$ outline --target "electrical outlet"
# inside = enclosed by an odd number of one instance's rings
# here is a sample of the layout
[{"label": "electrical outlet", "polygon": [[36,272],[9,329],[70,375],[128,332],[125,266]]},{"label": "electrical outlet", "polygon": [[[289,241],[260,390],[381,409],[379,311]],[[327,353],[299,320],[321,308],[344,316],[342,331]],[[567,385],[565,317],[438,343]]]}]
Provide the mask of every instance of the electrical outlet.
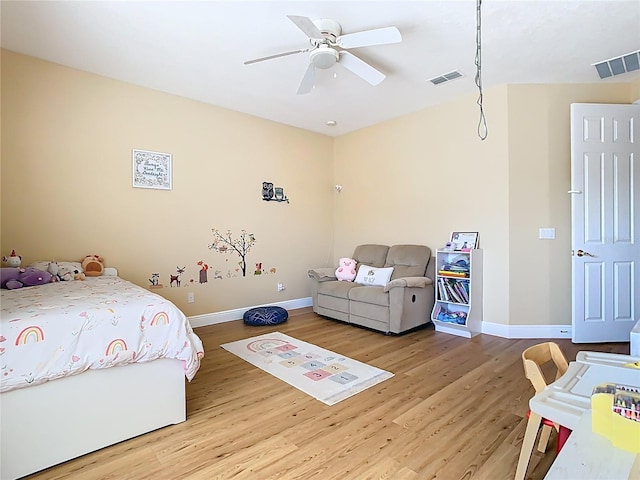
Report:
[{"label": "electrical outlet", "polygon": [[195,301],[195,296],[193,292],[189,292],[187,295],[187,302],[190,303],[194,303]]},{"label": "electrical outlet", "polygon": [[283,284],[284,283],[279,282],[277,285],[277,291],[280,292],[285,290],[285,288]]}]

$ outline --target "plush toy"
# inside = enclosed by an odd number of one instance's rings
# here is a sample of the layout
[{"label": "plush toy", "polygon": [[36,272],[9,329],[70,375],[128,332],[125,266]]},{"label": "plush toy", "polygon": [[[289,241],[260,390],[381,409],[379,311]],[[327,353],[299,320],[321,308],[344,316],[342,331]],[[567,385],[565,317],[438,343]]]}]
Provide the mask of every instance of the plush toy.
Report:
[{"label": "plush toy", "polygon": [[59,264],[54,260],[47,265],[47,272],[49,272],[52,276],[52,282],[56,282],[59,281],[58,272],[59,274]]},{"label": "plush toy", "polygon": [[53,260],[49,262],[37,262],[30,265],[32,267],[39,269],[45,270],[52,275],[52,282],[62,281],[83,280],[86,278],[79,262],[64,262],[66,261],[58,262]]},{"label": "plush toy", "polygon": [[102,275],[104,271],[103,258],[98,255],[87,255],[82,261],[82,267],[86,276],[94,277]]},{"label": "plush toy", "polygon": [[355,269],[356,265],[356,261],[350,258],[344,257],[339,259],[339,267],[336,269],[335,274],[336,278],[340,281],[353,281],[356,276],[356,271]]},{"label": "plush toy", "polygon": [[11,267],[20,267],[21,263],[21,256],[17,255],[15,251],[16,250],[12,250],[11,254],[9,257],[5,256],[2,257],[2,261],[6,263]]},{"label": "plush toy", "polygon": [[46,284],[50,282],[52,277],[51,274],[45,271],[30,267],[24,268],[10,267],[0,268],[0,287],[4,289],[19,289],[19,288]]},{"label": "plush toy", "polygon": [[63,262],[57,266],[57,277],[59,281],[85,280],[85,273],[81,270],[71,265],[67,262]]},{"label": "plush toy", "polygon": [[[58,263],[54,259],[47,264],[47,270],[51,275],[51,282],[69,282],[72,280],[84,280],[85,276],[78,262],[62,262]],[[38,268],[42,268],[42,262],[39,262],[31,266]]]}]

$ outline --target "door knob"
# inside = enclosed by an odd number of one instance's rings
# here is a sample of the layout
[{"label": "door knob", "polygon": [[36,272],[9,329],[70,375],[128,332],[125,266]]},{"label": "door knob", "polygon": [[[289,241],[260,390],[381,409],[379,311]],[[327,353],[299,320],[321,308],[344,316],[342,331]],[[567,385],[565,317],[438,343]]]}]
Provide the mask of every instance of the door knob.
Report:
[{"label": "door knob", "polygon": [[577,252],[577,256],[580,257],[585,256],[594,257],[596,256],[588,252],[584,251],[580,249]]}]

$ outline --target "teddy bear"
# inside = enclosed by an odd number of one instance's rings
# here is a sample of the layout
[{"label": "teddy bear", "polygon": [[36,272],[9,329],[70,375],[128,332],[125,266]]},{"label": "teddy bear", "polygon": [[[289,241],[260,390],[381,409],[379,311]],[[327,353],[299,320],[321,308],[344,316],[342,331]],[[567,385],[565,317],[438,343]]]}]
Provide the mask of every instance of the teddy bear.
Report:
[{"label": "teddy bear", "polygon": [[103,258],[98,255],[87,255],[81,262],[85,275],[91,277],[101,276],[104,271]]},{"label": "teddy bear", "polygon": [[52,276],[48,272],[31,267],[24,268],[10,267],[5,267],[0,269],[0,286],[1,288],[10,290],[25,287],[41,285],[51,282]]},{"label": "teddy bear", "polygon": [[353,281],[356,276],[356,271],[355,269],[356,265],[356,261],[353,259],[344,257],[339,259],[339,266],[336,270],[335,273],[336,278],[340,281]]}]

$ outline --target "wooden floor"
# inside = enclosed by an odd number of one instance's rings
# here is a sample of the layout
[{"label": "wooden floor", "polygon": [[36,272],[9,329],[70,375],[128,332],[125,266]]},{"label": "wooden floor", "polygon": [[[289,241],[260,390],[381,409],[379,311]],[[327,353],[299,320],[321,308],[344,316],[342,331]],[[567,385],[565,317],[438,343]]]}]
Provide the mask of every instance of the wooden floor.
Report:
[{"label": "wooden floor", "polygon": [[[445,480],[472,479],[500,480],[513,478],[526,422],[525,417],[533,388],[524,376],[520,353],[527,347],[543,340],[511,340],[485,335],[467,339],[433,331],[433,326],[400,336],[390,336],[324,319],[306,310],[293,313],[288,322],[274,327],[247,327],[239,320],[195,329],[204,343],[206,355],[198,374],[187,387],[188,421],[132,439],[28,477],[34,479],[281,479],[441,479]],[[277,331],[395,373],[394,377],[335,405],[329,407],[223,350],[220,344],[270,332]],[[628,354],[629,343],[576,345],[567,340],[558,341],[569,360],[580,350],[596,350]],[[528,471],[530,479],[542,479],[554,458],[555,433],[546,455],[535,453]]]}]

